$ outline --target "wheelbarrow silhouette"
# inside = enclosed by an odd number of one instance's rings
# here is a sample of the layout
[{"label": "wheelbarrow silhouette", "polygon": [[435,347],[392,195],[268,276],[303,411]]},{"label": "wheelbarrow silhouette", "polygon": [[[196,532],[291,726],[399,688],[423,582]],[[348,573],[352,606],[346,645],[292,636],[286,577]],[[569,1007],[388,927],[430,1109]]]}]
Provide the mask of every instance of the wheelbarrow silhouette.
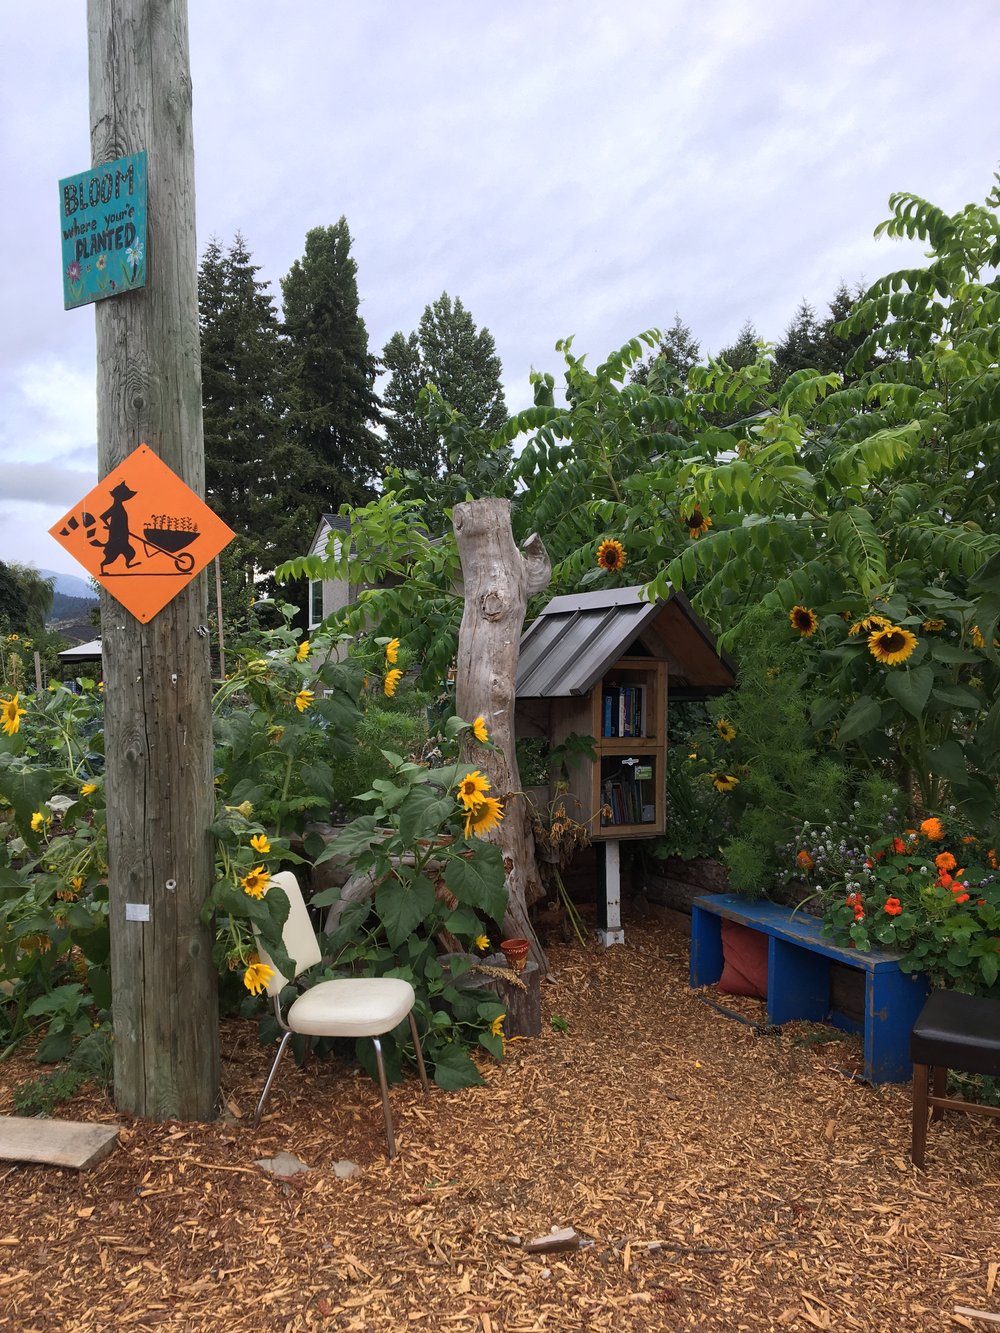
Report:
[{"label": "wheelbarrow silhouette", "polygon": [[130,533],[133,538],[142,542],[147,558],[155,554],[162,554],[172,561],[178,572],[187,573],[193,569],[195,562],[194,555],[184,549],[200,535],[197,531],[191,531],[145,527],[141,539]]}]

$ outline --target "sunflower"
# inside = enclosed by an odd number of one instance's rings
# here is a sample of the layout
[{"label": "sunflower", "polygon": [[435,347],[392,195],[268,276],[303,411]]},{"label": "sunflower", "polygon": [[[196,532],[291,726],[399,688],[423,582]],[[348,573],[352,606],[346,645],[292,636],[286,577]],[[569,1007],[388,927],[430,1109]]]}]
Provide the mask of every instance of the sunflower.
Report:
[{"label": "sunflower", "polygon": [[914,634],[908,630],[890,624],[871,633],[868,638],[868,650],[878,661],[888,666],[894,666],[908,659],[916,648],[918,642]]},{"label": "sunflower", "polygon": [[400,644],[398,637],[394,637],[386,644],[385,651],[385,659],[387,664],[391,666],[396,666]]},{"label": "sunflower", "polygon": [[789,613],[789,621],[793,628],[797,630],[801,637],[809,637],[816,632],[818,625],[817,617],[810,608],[795,604]]},{"label": "sunflower", "polygon": [[274,969],[260,962],[258,955],[254,954],[249,958],[242,982],[251,994],[256,995],[266,988],[267,984],[275,974]]},{"label": "sunflower", "polygon": [[294,702],[298,711],[303,712],[310,707],[315,696],[313,691],[307,688],[303,688],[296,694]]},{"label": "sunflower", "polygon": [[492,797],[486,796],[474,807],[467,810],[465,825],[465,838],[487,832],[496,826],[503,819],[503,808],[501,802]]},{"label": "sunflower", "polygon": [[494,1036],[502,1036],[503,1030],[503,1023],[507,1014],[500,1014],[492,1021],[490,1029],[490,1035]]},{"label": "sunflower", "polygon": [[486,798],[486,794],[490,789],[491,785],[488,779],[478,770],[473,770],[468,773],[459,781],[455,798],[462,804],[466,811],[473,811]]},{"label": "sunflower", "polygon": [[20,727],[20,718],[26,715],[26,709],[19,706],[19,692],[8,698],[0,697],[0,729],[9,736],[16,734]]},{"label": "sunflower", "polygon": [[935,618],[929,618],[923,621],[921,627],[924,632],[937,632],[943,629],[945,623],[943,619],[934,617]]},{"label": "sunflower", "polygon": [[383,682],[383,689],[384,693],[388,698],[393,696],[403,675],[402,669],[394,668],[386,673]]},{"label": "sunflower", "polygon": [[306,638],[298,646],[295,657],[296,662],[303,662],[308,658],[311,647],[310,641]]},{"label": "sunflower", "polygon": [[732,741],[736,735],[736,730],[726,718],[719,718],[715,724],[716,730],[721,739],[727,743]]},{"label": "sunflower", "polygon": [[852,625],[848,632],[850,636],[856,636],[863,633],[868,635],[874,630],[880,628],[887,628],[891,626],[891,621],[880,615],[872,613],[864,617]]},{"label": "sunflower", "polygon": [[600,543],[597,551],[596,562],[599,567],[609,572],[619,570],[626,564],[626,557],[623,545],[617,539],[606,539]]},{"label": "sunflower", "polygon": [[263,864],[254,868],[245,876],[240,879],[240,883],[244,891],[248,896],[258,899],[263,898],[269,886],[270,876]]},{"label": "sunflower", "polygon": [[477,716],[472,724],[472,732],[478,742],[486,744],[489,740],[489,733],[483,715]]},{"label": "sunflower", "polygon": [[731,792],[740,782],[739,778],[731,774],[725,773],[711,773],[711,778],[715,789],[720,792]]},{"label": "sunflower", "polygon": [[85,797],[91,794],[97,790],[96,783],[86,782],[81,787],[80,791],[81,797]]},{"label": "sunflower", "polygon": [[696,539],[707,532],[712,525],[712,520],[709,516],[703,515],[699,508],[695,508],[690,514],[683,519],[689,530],[689,539]]},{"label": "sunflower", "polygon": [[251,847],[260,855],[269,855],[271,848],[267,835],[262,833],[252,836],[250,840]]},{"label": "sunflower", "polygon": [[970,641],[975,648],[982,649],[985,645],[985,641],[981,631],[977,625],[973,624],[969,631]]},{"label": "sunflower", "polygon": [[485,952],[489,947],[489,940],[488,936],[484,934],[477,935],[473,942],[475,947],[481,952]]}]

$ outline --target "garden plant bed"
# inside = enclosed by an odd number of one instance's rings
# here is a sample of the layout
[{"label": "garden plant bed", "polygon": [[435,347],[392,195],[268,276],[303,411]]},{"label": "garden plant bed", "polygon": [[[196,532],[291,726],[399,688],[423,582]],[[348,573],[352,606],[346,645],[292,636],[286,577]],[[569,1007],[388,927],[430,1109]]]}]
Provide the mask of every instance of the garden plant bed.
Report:
[{"label": "garden plant bed", "polygon": [[[339,1063],[284,1067],[259,1131],[249,1125],[269,1059],[251,1022],[227,1020],[222,1030],[228,1119],[207,1125],[147,1122],[116,1115],[111,1102],[88,1088],[57,1110],[61,1117],[123,1124],[117,1150],[89,1172],[0,1164],[5,1209],[0,1231],[0,1330],[237,1329],[453,1330],[472,1333],[590,1330],[979,1328],[955,1307],[1000,1310],[1000,1246],[991,1242],[1000,1177],[1000,1137],[993,1122],[954,1116],[931,1128],[926,1174],[909,1165],[909,1087],[868,1087],[844,1075],[857,1065],[857,1041],[804,1023],[765,1033],[762,1003],[687,989],[688,921],[670,918],[628,921],[626,946],[552,949],[557,985],[543,985],[543,1035],[510,1044],[504,1065],[485,1060],[486,1087],[424,1096],[415,1077],[391,1092],[401,1156],[387,1161],[376,1085]],[[529,1255],[521,1243],[564,1225],[577,1229],[584,1249]],[[21,1053],[0,1067],[0,1113],[12,1114],[11,1088],[41,1071]],[[264,1173],[254,1162],[292,1152],[312,1169],[285,1181]],[[357,1163],[361,1173],[343,1180],[333,1170],[341,1158]],[[731,1022],[705,998],[742,1013],[749,1023]]]}]

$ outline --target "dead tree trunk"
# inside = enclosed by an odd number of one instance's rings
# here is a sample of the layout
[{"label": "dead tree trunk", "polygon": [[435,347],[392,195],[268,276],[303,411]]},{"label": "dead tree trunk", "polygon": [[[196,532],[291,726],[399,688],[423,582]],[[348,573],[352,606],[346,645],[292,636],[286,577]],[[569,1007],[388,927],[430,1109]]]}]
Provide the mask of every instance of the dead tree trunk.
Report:
[{"label": "dead tree trunk", "polygon": [[491,781],[491,794],[504,801],[505,818],[488,836],[503,850],[509,901],[503,924],[505,935],[529,939],[532,957],[546,973],[549,965],[529,920],[528,907],[544,893],[537,869],[526,800],[523,796],[515,752],[514,721],[515,687],[521,633],[528,598],[548,584],[552,569],[543,543],[535,533],[526,540],[522,553],[515,546],[511,529],[509,501],[494,498],[456,504],[452,517],[463,573],[465,604],[459,639],[456,680],[456,710],[467,722],[482,715],[497,749],[487,750],[469,744],[464,757],[486,774]]},{"label": "dead tree trunk", "polygon": [[[213,931],[199,919],[212,877],[212,737],[206,577],[202,573],[148,624],[143,624],[106,593],[102,597],[102,634],[106,691],[106,761],[115,1101],[120,1110],[157,1119],[207,1120],[217,1113],[220,1069],[216,970],[212,958]],[[205,494],[194,201],[194,162],[186,0],[88,0],[88,20],[92,154],[97,164],[145,149],[148,153],[147,286],[96,303],[99,476],[103,477],[144,442],[200,496]]]}]

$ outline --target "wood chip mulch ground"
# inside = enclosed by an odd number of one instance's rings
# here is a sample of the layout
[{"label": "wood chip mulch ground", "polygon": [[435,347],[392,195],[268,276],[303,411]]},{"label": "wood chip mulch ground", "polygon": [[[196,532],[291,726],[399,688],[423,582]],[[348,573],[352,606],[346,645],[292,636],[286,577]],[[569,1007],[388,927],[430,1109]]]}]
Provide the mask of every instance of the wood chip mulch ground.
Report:
[{"label": "wood chip mulch ground", "polygon": [[[285,1066],[259,1131],[249,1125],[269,1059],[251,1022],[226,1021],[223,1034],[226,1119],[203,1126],[117,1117],[110,1101],[87,1089],[57,1110],[60,1117],[123,1123],[119,1147],[89,1173],[0,1163],[0,1329],[7,1330],[452,1330],[456,1333],[570,1333],[577,1330],[989,1329],[991,1323],[956,1310],[999,1311],[1000,1125],[984,1117],[952,1116],[931,1127],[925,1174],[909,1165],[909,1086],[870,1088],[850,1076],[858,1061],[857,1045],[808,1024],[763,1031],[760,1001],[725,1000],[750,1023],[729,1019],[687,986],[688,940],[682,917],[628,920],[625,946],[554,947],[555,984],[543,985],[543,1034],[510,1043],[505,1063],[484,1062],[485,1087],[424,1095],[414,1077],[392,1090],[400,1154],[387,1161],[377,1087],[340,1062]],[[575,1228],[584,1245],[569,1252],[528,1254],[523,1242],[566,1225]],[[39,1070],[21,1055],[0,1067],[0,1113],[11,1113],[10,1088]],[[263,1173],[254,1160],[292,1152],[311,1169],[286,1181]],[[343,1159],[359,1164],[359,1173],[345,1180],[333,1168]]]}]

